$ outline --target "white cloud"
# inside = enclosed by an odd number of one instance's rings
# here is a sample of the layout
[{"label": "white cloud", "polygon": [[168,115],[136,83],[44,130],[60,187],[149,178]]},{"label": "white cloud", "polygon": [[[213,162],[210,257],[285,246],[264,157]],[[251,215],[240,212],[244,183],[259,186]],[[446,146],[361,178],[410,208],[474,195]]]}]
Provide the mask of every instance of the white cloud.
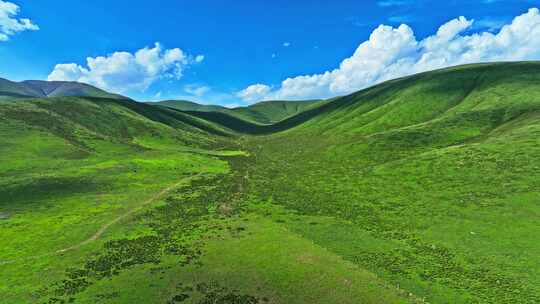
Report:
[{"label": "white cloud", "polygon": [[283,45],[284,47],[288,47],[292,45],[291,44],[290,42],[284,42]]},{"label": "white cloud", "polygon": [[540,59],[540,11],[532,7],[528,12],[514,18],[512,22],[503,26],[497,33],[486,32],[470,33],[474,21],[461,16],[442,25],[435,34],[422,40],[417,40],[412,29],[407,25],[403,24],[396,28],[382,24],[372,32],[368,40],[361,43],[352,56],[342,61],[338,68],[318,74],[299,76],[286,79],[274,89],[267,85],[261,84],[252,85],[241,91],[236,95],[249,102],[266,99],[295,99],[331,97],[350,93],[386,80],[434,69],[467,63]]},{"label": "white cloud", "polygon": [[203,60],[204,56],[200,55],[194,58],[187,55],[179,48],[169,49],[163,50],[159,43],[155,43],[153,48],[146,47],[137,51],[133,54],[128,52],[115,52],[106,56],[88,57],[86,67],[73,63],[61,64],[57,64],[52,72],[48,75],[48,80],[77,81],[91,84],[109,91],[122,93],[132,91],[144,91],[153,83],[161,78],[181,78],[184,70],[189,65]]},{"label": "white cloud", "polygon": [[260,100],[266,97],[271,92],[271,88],[269,86],[261,84],[254,84],[239,92],[235,95],[240,98],[246,102],[255,102]]},{"label": "white cloud", "polygon": [[12,35],[14,35],[19,32],[27,31],[28,30],[32,31],[39,30],[39,28],[37,25],[33,24],[31,20],[26,18],[15,18],[18,14],[20,9],[17,5],[13,3],[0,0],[0,41],[8,41]]}]

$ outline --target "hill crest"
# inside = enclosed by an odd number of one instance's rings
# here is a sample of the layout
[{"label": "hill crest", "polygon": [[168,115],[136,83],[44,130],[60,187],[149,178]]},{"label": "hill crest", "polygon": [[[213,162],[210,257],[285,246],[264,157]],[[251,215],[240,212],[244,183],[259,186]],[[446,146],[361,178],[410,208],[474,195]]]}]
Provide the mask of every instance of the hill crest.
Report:
[{"label": "hill crest", "polygon": [[17,82],[2,78],[0,78],[0,97],[40,98],[55,97],[97,97],[117,99],[129,99],[129,98],[116,94],[107,92],[91,85],[79,82],[63,81],[54,81],[28,80]]}]

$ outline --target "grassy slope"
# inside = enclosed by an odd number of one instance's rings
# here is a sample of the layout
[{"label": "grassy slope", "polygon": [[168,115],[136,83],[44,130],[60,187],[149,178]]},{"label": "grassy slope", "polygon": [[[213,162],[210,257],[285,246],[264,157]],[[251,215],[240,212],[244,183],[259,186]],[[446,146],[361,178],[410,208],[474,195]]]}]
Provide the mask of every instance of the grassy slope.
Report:
[{"label": "grassy slope", "polygon": [[[215,130],[208,124],[172,111],[162,111],[132,102],[103,99],[61,98],[47,98],[49,99],[5,101],[0,103],[0,114],[2,118],[0,129],[2,133],[0,173],[2,177],[0,194],[3,213],[12,214],[32,210],[37,206],[47,206],[39,200],[58,197],[70,196],[72,192],[95,194],[105,189],[119,191],[113,186],[117,180],[121,186],[132,182],[136,185],[149,177],[144,174],[158,174],[150,169],[176,172],[197,173],[205,168],[206,157],[190,152],[205,151],[206,147],[220,144],[206,130],[220,134],[220,130]],[[4,251],[2,258],[9,258],[23,253]],[[164,182],[171,183],[167,178],[159,178]],[[54,210],[43,209],[48,213],[54,214]],[[142,188],[152,185],[139,184]],[[88,208],[84,205],[76,207]]]},{"label": "grassy slope", "polygon": [[434,303],[534,303],[540,296],[540,265],[535,257],[540,251],[540,238],[533,232],[538,227],[540,188],[539,137],[540,129],[540,63],[514,63],[467,66],[432,72],[386,83],[337,100],[316,110],[317,116],[285,132],[270,136],[248,138],[246,143],[256,157],[250,175],[251,192],[299,214],[334,217],[339,224],[320,224],[308,229],[291,222],[290,229],[358,265],[372,271],[418,296]]},{"label": "grassy slope", "polygon": [[[215,144],[213,138],[198,129],[173,118],[179,114],[155,111],[138,105],[114,100],[70,98],[51,98],[39,100],[0,102],[0,131],[1,135],[0,172],[0,210],[9,219],[0,221],[1,261],[10,260],[49,253],[72,245],[87,239],[103,225],[118,216],[134,208],[164,188],[196,174],[204,173],[213,174],[227,171],[227,164],[209,155],[189,153],[194,150],[204,152],[204,147]],[[38,262],[29,261],[3,266],[1,290],[3,301],[18,303],[22,301],[19,296],[35,289],[40,277],[51,278],[61,276],[64,267],[72,261],[68,258],[65,263],[59,258],[46,257]]]}]

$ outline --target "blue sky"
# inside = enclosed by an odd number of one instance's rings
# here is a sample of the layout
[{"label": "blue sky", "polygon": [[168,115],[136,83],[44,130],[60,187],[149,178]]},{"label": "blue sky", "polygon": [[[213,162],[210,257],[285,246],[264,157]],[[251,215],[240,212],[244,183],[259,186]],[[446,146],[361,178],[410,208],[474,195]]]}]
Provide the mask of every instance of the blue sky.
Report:
[{"label": "blue sky", "polygon": [[[16,80],[33,79],[58,79],[83,81],[142,100],[185,98],[201,102],[228,105],[241,105],[264,99],[284,98],[291,99],[317,98],[345,94],[387,79],[408,73],[473,61],[521,60],[540,59],[540,39],[531,39],[540,29],[540,14],[531,8],[540,7],[540,1],[529,0],[427,1],[390,0],[370,1],[170,1],[110,1],[0,0],[0,77]],[[437,32],[444,24],[449,34],[443,38],[444,31]],[[88,67],[88,56],[94,61],[95,68]],[[507,33],[499,34],[503,25],[508,25]],[[509,50],[506,44],[521,47]],[[519,15],[522,21],[512,23]]]}]

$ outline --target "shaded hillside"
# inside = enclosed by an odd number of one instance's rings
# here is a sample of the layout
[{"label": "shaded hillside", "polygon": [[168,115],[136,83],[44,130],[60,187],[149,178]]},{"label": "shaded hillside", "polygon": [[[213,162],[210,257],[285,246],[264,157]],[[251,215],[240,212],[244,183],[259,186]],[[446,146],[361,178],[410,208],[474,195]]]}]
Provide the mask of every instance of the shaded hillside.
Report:
[{"label": "shaded hillside", "polygon": [[17,99],[0,101],[0,114],[3,119],[2,123],[8,125],[12,122],[22,124],[31,129],[37,128],[64,139],[80,147],[91,147],[94,140],[133,145],[138,145],[151,147],[151,143],[145,144],[146,139],[151,142],[152,138],[165,139],[171,143],[190,145],[204,145],[214,141],[214,135],[229,136],[221,127],[181,112],[165,108],[155,107],[128,100],[83,97],[52,97],[43,99]]},{"label": "shaded hillside", "polygon": [[489,125],[493,128],[526,112],[534,112],[538,108],[537,85],[540,80],[540,63],[502,63],[469,65],[423,73],[386,82],[343,97],[336,98],[309,108],[300,113],[270,125],[257,125],[246,121],[242,122],[222,114],[190,111],[191,114],[223,125],[237,132],[249,134],[268,134],[285,131],[294,133],[359,134],[365,135],[427,123],[438,124],[462,118],[469,124],[474,117],[484,116],[484,120],[480,119],[477,123],[488,127],[486,119],[494,119]]},{"label": "shaded hillside", "polygon": [[389,81],[379,85],[336,100],[327,105],[305,114],[304,118],[293,117],[287,122],[282,122],[284,130],[291,124],[307,121],[309,116],[314,117],[296,130],[308,132],[359,134],[370,134],[413,126],[428,128],[437,125],[455,125],[476,123],[479,128],[495,127],[516,118],[522,114],[536,111],[539,106],[539,89],[537,85],[540,79],[540,63],[504,63],[469,65],[428,72],[401,79]]},{"label": "shaded hillside", "polygon": [[77,82],[55,81],[48,81],[30,80],[19,82],[14,82],[6,79],[0,78],[0,98],[15,97],[22,97],[26,98],[31,97],[39,98],[52,97],[67,97],[71,96],[84,97],[95,97],[119,99],[127,99],[129,98],[116,94],[112,94],[87,84]]}]

